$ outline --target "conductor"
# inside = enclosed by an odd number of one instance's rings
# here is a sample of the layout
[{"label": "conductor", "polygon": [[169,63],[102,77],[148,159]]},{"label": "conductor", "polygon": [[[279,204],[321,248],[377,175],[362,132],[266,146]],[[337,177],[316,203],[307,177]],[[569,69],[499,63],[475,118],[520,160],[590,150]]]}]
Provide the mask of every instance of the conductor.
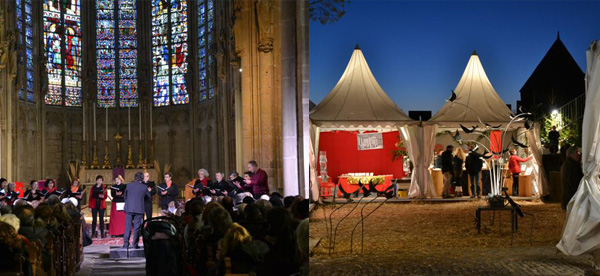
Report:
[{"label": "conductor", "polygon": [[138,244],[141,225],[142,225],[145,208],[144,200],[147,198],[151,198],[151,195],[147,188],[149,188],[142,183],[144,176],[142,172],[137,172],[134,177],[134,182],[127,185],[124,195],[125,203],[124,209],[126,213],[126,219],[123,248],[128,248],[132,222],[134,226],[133,243],[134,248],[139,248]]}]

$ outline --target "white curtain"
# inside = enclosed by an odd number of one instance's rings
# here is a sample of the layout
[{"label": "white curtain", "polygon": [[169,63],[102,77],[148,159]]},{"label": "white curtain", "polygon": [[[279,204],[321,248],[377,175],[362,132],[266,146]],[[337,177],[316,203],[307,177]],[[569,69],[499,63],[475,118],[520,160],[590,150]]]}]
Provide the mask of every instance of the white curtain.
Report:
[{"label": "white curtain", "polygon": [[543,148],[542,146],[540,134],[540,126],[537,122],[531,130],[527,131],[526,135],[529,143],[531,152],[533,156],[532,162],[533,166],[534,188],[537,194],[541,197],[549,194],[548,184],[542,163]]},{"label": "white curtain", "polygon": [[600,205],[599,174],[598,170],[600,161],[600,123],[598,119],[600,115],[600,39],[593,42],[587,52],[587,69],[586,82],[587,86],[585,108],[582,130],[582,163],[584,176],[580,183],[577,191],[567,206],[566,218],[561,239],[556,247],[567,255],[579,255],[593,252],[600,249]]},{"label": "white curtain", "polygon": [[318,157],[317,155],[318,149],[319,127],[314,125],[310,121],[310,161],[309,159],[310,165],[310,202],[317,202],[321,203],[320,195],[320,189],[318,181],[317,166]]},{"label": "white curtain", "polygon": [[412,125],[400,127],[400,134],[402,135],[408,155],[412,162],[414,167],[411,179],[411,184],[408,193],[408,197],[413,198],[433,197],[437,196],[431,175],[428,170],[429,164],[431,163],[433,156],[433,148],[435,141],[435,134],[437,129],[437,125],[426,125],[422,126]]}]

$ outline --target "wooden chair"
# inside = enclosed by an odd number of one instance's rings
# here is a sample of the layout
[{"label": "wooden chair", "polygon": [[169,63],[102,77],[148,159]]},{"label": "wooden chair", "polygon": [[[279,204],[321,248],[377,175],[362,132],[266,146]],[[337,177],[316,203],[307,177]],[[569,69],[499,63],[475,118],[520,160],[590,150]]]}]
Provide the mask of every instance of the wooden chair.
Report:
[{"label": "wooden chair", "polygon": [[56,238],[54,234],[50,231],[49,230],[46,236],[46,248],[50,256],[50,261],[49,270],[47,271],[47,275],[52,276],[56,276],[57,258],[55,250],[55,244],[56,244],[55,240]]},{"label": "wooden chair", "polygon": [[41,245],[38,241],[34,241],[25,246],[28,253],[32,269],[32,275],[38,275],[39,273],[39,269],[41,266]]},{"label": "wooden chair", "polygon": [[7,271],[2,271],[0,272],[0,276],[21,276],[23,275],[22,268],[22,261],[20,257],[18,260],[13,267],[13,268]]}]

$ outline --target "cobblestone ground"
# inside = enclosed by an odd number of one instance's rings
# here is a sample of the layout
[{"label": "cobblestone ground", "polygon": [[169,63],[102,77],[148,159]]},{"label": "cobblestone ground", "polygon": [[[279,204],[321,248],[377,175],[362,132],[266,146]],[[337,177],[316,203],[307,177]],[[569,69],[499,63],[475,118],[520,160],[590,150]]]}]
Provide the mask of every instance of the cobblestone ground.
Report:
[{"label": "cobblestone ground", "polygon": [[[559,204],[544,204],[540,202],[519,202],[523,207],[524,211],[535,215],[532,238],[530,245],[531,217],[520,219],[519,232],[515,235],[511,246],[510,224],[507,213],[502,215],[503,232],[500,237],[499,215],[492,221],[493,216],[484,215],[482,219],[482,233],[478,234],[474,227],[474,210],[484,202],[471,202],[471,203],[403,204],[385,204],[365,220],[364,254],[360,255],[355,252],[360,250],[360,223],[354,232],[353,253],[350,253],[350,239],[352,230],[360,219],[360,210],[365,205],[349,204],[336,211],[332,217],[333,227],[357,205],[353,212],[339,224],[334,250],[329,256],[329,237],[324,215],[328,217],[332,210],[331,206],[315,210],[311,215],[310,238],[321,240],[313,250],[313,255],[310,260],[310,275],[524,275],[600,275],[592,272],[592,259],[589,255],[573,257],[564,255],[556,249],[555,245],[560,239],[564,216]],[[378,206],[373,204],[366,207],[363,212],[365,215]]]}]

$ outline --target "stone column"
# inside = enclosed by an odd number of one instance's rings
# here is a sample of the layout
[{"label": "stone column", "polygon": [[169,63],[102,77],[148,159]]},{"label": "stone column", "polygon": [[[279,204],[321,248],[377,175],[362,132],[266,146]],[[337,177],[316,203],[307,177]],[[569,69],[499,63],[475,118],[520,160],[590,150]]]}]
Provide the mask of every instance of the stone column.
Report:
[{"label": "stone column", "polygon": [[283,172],[283,196],[299,195],[298,182],[298,146],[297,123],[297,106],[296,55],[296,51],[295,47],[296,43],[296,3],[292,1],[283,1],[281,5],[281,54],[282,58],[281,77],[282,142]]}]

